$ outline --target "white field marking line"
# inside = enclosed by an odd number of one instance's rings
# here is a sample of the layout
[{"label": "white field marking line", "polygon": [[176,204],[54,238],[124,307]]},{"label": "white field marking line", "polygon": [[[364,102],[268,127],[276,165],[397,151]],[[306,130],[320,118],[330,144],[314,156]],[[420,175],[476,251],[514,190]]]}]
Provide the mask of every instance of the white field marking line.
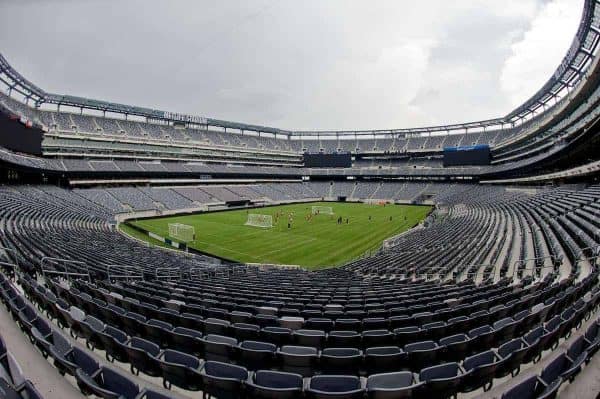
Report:
[{"label": "white field marking line", "polygon": [[282,248],[262,253],[260,257],[258,258],[263,258],[268,255],[279,252],[289,250],[291,249],[305,244],[317,240],[316,238],[310,238],[301,242],[297,242],[296,244],[291,246],[287,246],[286,248]]},{"label": "white field marking line", "polygon": [[[194,241],[194,243],[200,243],[215,247],[228,252],[231,252],[250,257],[254,259],[258,259],[255,256],[242,252],[223,247],[213,243],[197,240]],[[139,222],[138,220],[138,224],[139,224],[146,227],[150,229],[150,228],[154,229],[156,227],[162,234],[163,230],[159,227],[153,226],[144,222]]]},{"label": "white field marking line", "polygon": [[209,246],[213,246],[229,252],[232,252],[248,256],[254,259],[262,259],[266,256],[275,253],[283,251],[288,250],[297,246],[303,245],[310,242],[318,240],[315,238],[309,238],[300,242],[296,242],[296,244],[291,246],[286,246],[285,248],[281,248],[271,251],[265,252],[257,256],[228,248],[207,242],[201,241],[197,241],[204,244],[206,244]]},{"label": "white field marking line", "polygon": [[[239,251],[224,247],[213,243],[202,241],[195,241],[206,245],[219,248],[225,251],[247,256],[254,259],[258,260],[262,260],[267,256],[275,253],[285,251],[317,240],[317,238],[311,237],[307,237],[303,235],[296,235],[293,237],[306,237],[307,239],[301,242],[297,242],[293,245],[267,252],[263,253],[259,256],[257,256]],[[336,255],[348,249],[344,247],[335,250],[333,254]],[[286,232],[275,232],[286,236],[287,236]],[[249,237],[262,234],[262,232],[258,232],[260,233],[250,235]],[[367,222],[363,224],[368,225]],[[365,252],[369,250],[368,248]]]},{"label": "white field marking line", "polygon": [[[155,230],[153,229],[159,230],[161,234],[166,232],[163,229],[157,226],[154,226],[150,224],[141,221],[137,221],[136,223],[145,227],[147,227],[148,231]],[[168,230],[166,233],[168,237],[170,237],[168,234]]]},{"label": "white field marking line", "polygon": [[[233,252],[251,257],[257,259],[257,257],[253,255],[239,251],[233,250],[217,244],[215,243],[197,240],[194,242],[196,242],[208,245],[210,247],[216,247],[226,251]],[[232,240],[234,241],[225,242],[225,244],[230,243],[237,242],[240,240]]]},{"label": "white field marking line", "polygon": [[[294,234],[294,237],[305,237],[308,239],[295,245],[289,246],[285,248],[278,249],[264,253],[260,256],[256,256],[224,247],[213,243],[197,240],[192,243],[200,243],[215,247],[225,251],[242,255],[258,260],[262,259],[266,256],[275,253],[291,249],[309,242],[317,240],[317,238],[312,237],[301,234]],[[244,238],[250,238],[261,235],[268,231],[270,231],[286,237],[289,235],[286,231],[259,230],[254,233],[246,235]],[[358,220],[354,221],[353,225],[366,226],[370,225],[371,221],[365,222]],[[213,224],[221,226],[230,226],[235,227],[235,226],[224,223],[209,221],[203,221],[204,223]],[[337,255],[348,248],[341,246],[338,250],[334,250],[334,254]],[[138,224],[151,228],[156,227],[138,220]],[[205,233],[204,236],[219,237],[218,234]],[[162,233],[164,229],[158,228]],[[233,240],[229,242],[235,242],[239,240]],[[275,228],[276,224],[272,227]],[[331,230],[337,230],[332,228]]]},{"label": "white field marking line", "polygon": [[[300,242],[295,241],[294,245],[283,248],[276,249],[272,251],[265,252],[257,256],[243,252],[224,247],[213,243],[198,240],[194,241],[203,244],[221,249],[225,251],[247,256],[254,259],[259,260],[263,259],[267,256],[271,254],[283,251],[289,250],[298,246],[303,245],[307,243],[312,242],[318,239],[313,237],[308,237],[307,239]],[[258,233],[250,235],[249,237],[262,234],[262,232],[258,232]],[[285,235],[283,236],[287,236],[287,234],[279,232],[275,232]],[[232,242],[236,242],[239,240],[234,240]]]},{"label": "white field marking line", "polygon": [[[269,232],[278,234],[279,235],[287,236],[287,233],[283,231],[263,230],[255,230],[249,227],[253,231],[243,235],[243,240],[252,239],[259,236]],[[250,254],[233,250],[210,242],[202,241],[197,239],[192,243],[200,243],[219,248],[223,250],[243,255],[248,256],[254,259],[260,259]],[[234,228],[239,226],[223,223],[211,221],[203,221],[203,223],[211,224],[215,225],[229,227]],[[154,229],[155,227],[162,232],[167,232],[159,227],[153,226],[144,222],[137,222],[140,224],[150,229]],[[215,233],[202,233],[202,236],[207,237],[222,238],[221,234]],[[226,244],[231,243],[239,241],[239,238],[230,241],[226,241],[221,243]],[[312,238],[313,241],[315,238]]]},{"label": "white field marking line", "polygon": [[[226,244],[229,243],[237,242],[241,239],[245,240],[250,239],[266,234],[275,234],[279,236],[287,236],[286,232],[269,229],[270,230],[264,229],[256,230],[255,228],[249,227],[253,232],[244,233],[244,236],[242,237],[235,238],[229,241],[220,241]],[[218,238],[223,238],[218,234],[206,234],[203,236],[208,236]],[[225,227],[230,225],[224,224],[218,224]],[[296,236],[301,236],[300,234]]]},{"label": "white field marking line", "polygon": [[[138,220],[137,224],[141,225],[149,229],[150,231],[156,229],[162,234],[166,234],[167,237],[170,237],[167,230],[165,230],[159,226],[155,226]],[[228,224],[216,222],[208,221],[203,221],[203,223],[212,224],[220,226],[230,226],[235,227]],[[222,237],[217,233],[212,234],[204,232],[201,234],[204,236],[219,238]],[[248,235],[243,238],[252,238],[259,235],[264,232],[259,230],[254,233]],[[196,240],[195,242],[201,242],[199,243],[209,244],[208,242],[200,241]],[[236,240],[230,241],[232,242],[238,241]],[[221,248],[224,249],[226,248]]]},{"label": "white field marking line", "polygon": [[[213,237],[219,239],[221,239],[222,242],[227,243],[232,242],[236,242],[240,240],[240,238],[247,239],[251,239],[255,237],[255,236],[259,236],[260,234],[264,234],[264,231],[259,231],[254,232],[246,235],[245,233],[244,237],[240,237],[233,239],[230,241],[222,241],[222,237],[220,234],[216,233],[210,234],[212,233],[202,233],[203,238],[204,237]],[[221,226],[228,226],[225,224],[218,224]]]},{"label": "white field marking line", "polygon": [[[237,253],[238,254],[250,257],[250,258],[258,260],[258,259],[260,259],[253,255],[239,251],[223,247],[219,245],[212,243],[200,241],[197,242],[208,245],[210,247],[215,247],[227,252]],[[209,249],[205,251],[209,252]]]}]

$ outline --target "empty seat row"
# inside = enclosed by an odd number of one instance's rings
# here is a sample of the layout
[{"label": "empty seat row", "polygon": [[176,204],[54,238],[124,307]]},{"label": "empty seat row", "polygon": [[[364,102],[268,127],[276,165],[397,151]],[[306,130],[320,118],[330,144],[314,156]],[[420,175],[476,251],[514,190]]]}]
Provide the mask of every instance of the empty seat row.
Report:
[{"label": "empty seat row", "polygon": [[[429,322],[417,327],[413,318],[399,316],[388,321],[399,327],[391,331],[382,327],[389,322],[384,319],[372,319],[372,327],[381,327],[362,331],[355,329],[361,325],[360,321],[352,319],[340,319],[335,322],[336,329],[304,328],[304,324],[309,327],[328,327],[324,324],[333,325],[332,321],[324,319],[309,319],[306,323],[291,320],[286,324],[282,324],[272,317],[258,320],[260,324],[246,323],[246,314],[232,312],[232,321],[210,317],[205,319],[196,313],[179,313],[167,308],[159,309],[139,307],[135,309],[144,314],[129,311],[125,308],[101,302],[81,294],[69,293],[70,301],[88,312],[102,315],[113,323],[123,324],[124,330],[141,331],[150,320],[167,330],[172,330],[175,325],[197,330],[205,334],[214,334],[232,336],[239,340],[249,339],[256,340],[260,339],[279,344],[294,344],[314,346],[321,348],[325,346],[355,346],[364,348],[371,346],[373,342],[403,345],[411,340],[406,338],[417,334],[424,339],[437,339],[460,332],[466,332],[485,325],[492,320],[499,320],[493,324],[497,327],[501,326],[506,333],[510,326],[504,325],[514,316],[512,327],[521,327],[543,321],[549,313],[568,301],[568,297],[549,305],[541,304],[542,300],[548,302],[551,294],[561,291],[558,286],[540,296],[529,296],[520,300],[514,299],[505,304],[472,313],[467,316],[452,317],[446,321]],[[532,313],[529,308],[534,304],[538,304]],[[288,327],[282,326],[293,323],[297,325]],[[145,332],[152,335],[152,328]],[[141,325],[135,326],[136,321]],[[116,301],[122,304],[127,302]]]},{"label": "empty seat row", "polygon": [[15,356],[8,350],[4,341],[0,335],[0,397],[11,399],[42,399],[42,397],[33,384],[25,377],[21,368]]},{"label": "empty seat row", "polygon": [[[496,325],[496,329],[485,326],[464,333],[442,338],[439,342],[431,341],[423,341],[406,344],[402,349],[396,346],[368,347],[363,351],[354,347],[330,347],[320,351],[317,347],[284,345],[279,347],[272,343],[250,340],[238,342],[235,338],[214,334],[203,335],[196,330],[180,327],[159,334],[154,343],[138,337],[153,338],[143,326],[132,331],[139,333],[129,339],[126,332],[104,323],[96,318],[88,315],[72,306],[68,311],[60,311],[63,324],[70,327],[71,334],[86,339],[90,348],[98,347],[114,358],[127,358],[122,354],[132,350],[128,345],[137,345],[143,342],[147,348],[153,347],[152,355],[157,356],[162,346],[211,359],[239,362],[247,367],[254,368],[258,365],[269,366],[284,365],[293,358],[301,355],[308,373],[313,373],[312,369],[326,371],[341,371],[359,373],[359,371],[374,372],[385,363],[393,362],[398,369],[408,369],[415,370],[442,360],[460,360],[469,355],[493,347],[497,347],[512,338],[516,333],[515,322],[511,319]],[[590,310],[591,306],[583,306],[578,309],[572,306],[549,320],[545,325],[535,328],[523,335],[525,346],[531,346],[528,353],[537,353],[552,346],[576,324]],[[149,321],[150,325],[159,329],[164,328],[159,321]],[[386,345],[385,335],[381,335],[380,345]],[[408,334],[418,334],[418,330],[410,330]]]},{"label": "empty seat row", "polygon": [[[35,308],[25,302],[18,292],[8,281],[4,274],[0,272],[0,298],[24,332],[41,352],[44,357],[51,357],[60,374],[69,374],[75,377],[78,386],[84,394],[88,395],[93,393],[100,397],[110,399],[125,397],[133,399],[170,399],[170,396],[156,392],[151,389],[140,388],[127,377],[111,368],[102,367],[90,354],[83,350],[71,345],[61,332],[54,328],[40,316]],[[0,397],[8,399],[43,399],[30,381],[26,379],[14,356],[8,351],[4,342],[0,336]]]},{"label": "empty seat row", "polygon": [[502,394],[502,399],[522,399],[547,398],[555,398],[563,383],[567,382],[572,382],[583,366],[589,362],[600,346],[600,318],[589,326],[585,333],[572,342],[567,350],[558,354],[553,354],[553,358],[543,369],[539,375],[531,375]]},{"label": "empty seat row", "polygon": [[[167,389],[173,385],[190,390],[202,390],[205,395],[213,395],[219,398],[250,396],[259,398],[288,397],[335,398],[346,397],[353,398],[448,397],[460,392],[468,392],[480,388],[489,389],[494,378],[512,374],[526,357],[536,357],[531,351],[541,349],[544,334],[549,332],[543,327],[537,327],[524,337],[511,340],[502,345],[497,351],[489,350],[467,357],[460,363],[452,362],[430,365],[415,373],[408,371],[370,374],[368,378],[348,375],[346,367],[365,354],[354,348],[331,348],[319,352],[313,347],[309,355],[305,347],[282,347],[281,351],[296,357],[289,365],[301,367],[306,364],[304,356],[318,354],[334,367],[325,374],[306,378],[295,370],[278,371],[260,369],[265,354],[275,349],[275,345],[251,341],[241,342],[240,348],[258,353],[256,372],[252,372],[243,366],[211,360],[202,361],[194,356],[172,349],[162,350],[156,345],[137,337],[130,338],[114,327],[107,326],[94,331],[94,321],[88,325],[93,331],[101,333],[96,343],[106,350],[107,357],[121,360],[119,352],[111,352],[112,340],[122,342],[123,353],[127,353],[127,346],[138,349],[131,367],[137,372],[134,363],[146,372],[155,366],[150,375],[161,376]],[[164,398],[163,394],[140,388],[134,381],[111,368],[103,367],[83,350],[70,346],[65,338],[36,315],[37,311],[28,304],[17,301],[18,295],[2,275],[2,297],[26,333],[30,335],[44,354],[52,357],[58,369],[74,376],[82,392],[108,398],[119,396],[125,398]],[[533,390],[552,390],[563,381],[574,377],[582,366],[597,350],[600,343],[600,329],[597,320],[569,348],[546,366],[540,376],[536,378]],[[400,348],[373,348],[373,355],[388,355],[397,350],[396,355],[402,355]],[[578,323],[557,316],[550,320],[563,325],[573,326]],[[520,385],[513,389],[530,389],[533,380],[527,379],[528,386]],[[574,318],[577,312],[570,306],[568,315]],[[386,359],[392,363],[399,361],[399,357]],[[147,348],[153,348],[155,356],[148,352]],[[374,363],[386,363],[378,359],[373,359]]]}]

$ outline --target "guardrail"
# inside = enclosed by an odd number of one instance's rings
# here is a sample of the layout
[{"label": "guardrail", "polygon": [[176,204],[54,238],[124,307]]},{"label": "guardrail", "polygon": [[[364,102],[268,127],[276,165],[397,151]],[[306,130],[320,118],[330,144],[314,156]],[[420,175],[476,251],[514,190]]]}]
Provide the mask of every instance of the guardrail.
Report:
[{"label": "guardrail", "polygon": [[209,272],[206,268],[202,267],[193,267],[188,269],[188,273],[191,280],[200,280],[209,276]]},{"label": "guardrail", "polygon": [[245,265],[253,267],[256,267],[262,270],[265,270],[273,268],[286,269],[298,269],[303,268],[299,265],[278,264],[270,263],[246,263]]},{"label": "guardrail", "polygon": [[232,268],[232,274],[235,275],[246,275],[247,273],[247,267],[244,265],[234,265]]},{"label": "guardrail", "polygon": [[[71,281],[72,278],[85,278],[91,283],[91,279],[89,271],[89,267],[84,262],[67,259],[55,258],[45,256],[41,260],[42,275],[46,278],[50,275],[57,275]],[[85,271],[77,271],[73,272],[68,269],[68,265],[77,265],[78,268],[83,268]],[[64,269],[64,271],[53,269],[46,268],[47,265],[51,265],[62,266]]]},{"label": "guardrail", "polygon": [[[460,277],[464,277],[469,280],[476,281],[477,277],[481,274],[483,276],[487,271],[487,270],[493,266],[491,273],[495,272],[496,265],[489,263],[483,263],[479,264],[472,264],[465,267],[464,271],[460,272],[453,272],[453,277],[455,280]],[[477,268],[477,271],[473,272],[467,272],[473,268]]]},{"label": "guardrail", "polygon": [[584,253],[588,252],[592,254],[589,258],[591,258],[596,257],[600,255],[600,245],[597,245],[593,247],[591,246],[581,248],[582,253]]},{"label": "guardrail", "polygon": [[155,269],[155,276],[156,280],[165,280],[169,281],[174,280],[182,280],[182,271],[180,267],[162,267]]},{"label": "guardrail", "polygon": [[[513,280],[517,277],[521,278],[526,271],[531,271],[535,272],[534,277],[541,277],[541,271],[546,269],[550,269],[554,271],[560,263],[559,259],[558,259],[553,255],[546,255],[548,256],[534,257],[530,258],[520,259],[514,262],[513,267],[513,272],[512,276]],[[547,266],[539,265],[539,261],[547,260],[545,259],[549,259],[552,261],[552,265]],[[527,263],[532,261],[536,263],[528,268]]]},{"label": "guardrail", "polygon": [[9,268],[13,269],[13,273],[20,269],[18,252],[13,248],[3,247],[5,246],[0,246],[0,251],[3,251],[7,253],[12,253],[14,258],[14,263],[12,263],[8,261],[0,261],[0,265]]},{"label": "guardrail", "polygon": [[415,280],[421,278],[425,278],[426,281],[439,281],[440,279],[440,277],[438,273],[432,273],[428,272],[420,273],[415,272],[414,274]]},{"label": "guardrail", "polygon": [[[135,266],[121,265],[111,264],[109,265],[104,265],[107,269],[108,280],[112,282],[118,280],[123,279],[128,282],[131,280],[143,280],[144,278],[143,271],[141,267]],[[132,271],[132,273],[128,273],[127,271]],[[115,272],[119,274],[115,274]]]},{"label": "guardrail", "polygon": [[523,265],[529,262],[533,261],[537,264],[538,264],[542,261],[549,259],[551,260],[553,266],[559,266],[562,261],[562,257],[556,257],[556,256],[551,254],[551,255],[532,257],[527,258],[519,259],[513,263],[513,266]]},{"label": "guardrail", "polygon": [[577,273],[579,273],[581,268],[581,264],[584,262],[588,262],[591,266],[594,270],[594,268],[598,268],[600,265],[600,254],[595,254],[591,256],[580,256],[575,262],[575,269]]}]

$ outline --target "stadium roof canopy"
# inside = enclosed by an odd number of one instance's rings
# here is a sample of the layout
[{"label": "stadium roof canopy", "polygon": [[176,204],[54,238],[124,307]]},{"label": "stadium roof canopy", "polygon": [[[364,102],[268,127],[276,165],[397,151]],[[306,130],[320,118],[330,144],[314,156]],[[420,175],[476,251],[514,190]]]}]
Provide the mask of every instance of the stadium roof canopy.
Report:
[{"label": "stadium roof canopy", "polygon": [[10,95],[13,91],[22,95],[27,103],[31,102],[37,107],[47,104],[76,107],[82,110],[92,110],[122,114],[126,116],[133,115],[156,121],[175,122],[204,127],[216,127],[261,133],[267,133],[292,137],[296,136],[391,135],[416,135],[457,131],[508,129],[529,121],[550,110],[559,102],[568,100],[573,89],[584,80],[589,66],[597,53],[600,36],[600,0],[585,0],[582,16],[578,29],[569,50],[556,70],[546,83],[527,101],[503,117],[473,122],[415,128],[349,131],[298,131],[220,120],[198,116],[115,103],[81,97],[48,93],[25,78],[9,64],[0,53],[0,81],[6,85]]}]

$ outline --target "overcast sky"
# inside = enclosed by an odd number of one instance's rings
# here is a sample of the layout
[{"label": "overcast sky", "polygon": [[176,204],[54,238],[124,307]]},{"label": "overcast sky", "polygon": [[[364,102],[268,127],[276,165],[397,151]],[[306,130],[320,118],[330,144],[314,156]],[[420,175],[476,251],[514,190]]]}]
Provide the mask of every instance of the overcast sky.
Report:
[{"label": "overcast sky", "polygon": [[400,128],[478,120],[502,116],[531,96],[549,78],[569,48],[581,16],[583,0],[435,0],[421,1],[395,0],[0,0],[0,51],[17,70],[44,90],[222,119],[293,129],[355,129]]}]

